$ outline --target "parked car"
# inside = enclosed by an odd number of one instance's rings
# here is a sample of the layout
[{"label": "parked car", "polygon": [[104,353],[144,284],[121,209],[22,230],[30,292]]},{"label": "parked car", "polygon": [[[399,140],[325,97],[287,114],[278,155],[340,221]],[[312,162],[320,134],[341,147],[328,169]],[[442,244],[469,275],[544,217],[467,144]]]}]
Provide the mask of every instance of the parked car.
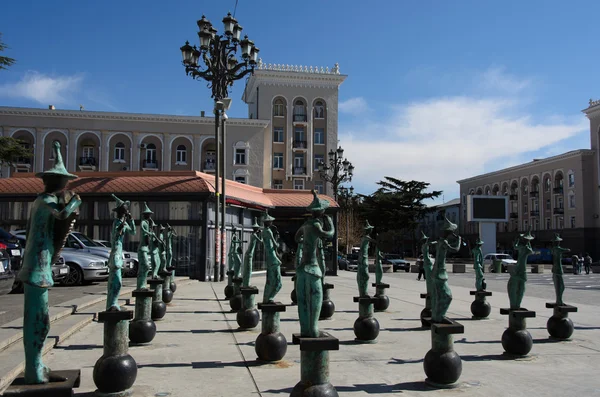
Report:
[{"label": "parked car", "polygon": [[346,259],[348,263],[347,268],[346,270],[351,271],[357,271],[358,264],[358,260],[359,256],[358,253],[354,253],[347,255]]},{"label": "parked car", "polygon": [[109,248],[111,248],[111,244],[110,241],[104,240],[98,240],[94,239],[93,241],[101,245],[102,246]]},{"label": "parked car", "polygon": [[[60,277],[60,283],[67,286],[78,285],[94,281],[103,281],[108,279],[108,271],[107,260],[103,257],[76,250],[62,250],[61,255],[65,264],[57,266],[59,277],[62,276],[60,269],[64,266],[68,267],[68,271],[65,275],[63,270],[64,277]],[[23,246],[26,246],[25,234],[20,234],[16,236],[21,242]],[[54,265],[53,267],[53,275],[54,273]]]},{"label": "parked car", "polygon": [[[22,248],[20,242],[10,233],[1,228],[0,229],[0,249],[4,249],[8,253],[10,260],[11,268],[16,275],[21,268],[22,256]],[[23,288],[22,283],[16,279],[13,286],[13,290],[16,292],[22,292]]]},{"label": "parked car", "polygon": [[69,268],[65,263],[64,257],[60,256],[58,261],[54,264],[52,266],[52,270],[53,280],[56,284],[60,282],[68,276],[69,272]]},{"label": "parked car", "polygon": [[10,257],[8,253],[5,249],[0,249],[0,295],[8,294],[12,290],[15,278],[16,277],[15,272],[12,271]]},{"label": "parked car", "polygon": [[514,265],[518,262],[509,255],[507,254],[496,253],[492,253],[485,255],[483,263],[484,267],[489,265],[489,270],[491,273],[495,273],[494,261],[501,260],[501,270],[504,274],[507,270],[508,265]]},{"label": "parked car", "polygon": [[393,271],[395,272],[399,270],[403,270],[406,272],[410,272],[410,264],[408,261],[404,260],[402,254],[385,254],[381,264],[389,264],[393,265]]},{"label": "parked car", "polygon": [[[62,251],[63,255],[69,252],[86,252],[90,254],[102,257],[107,261],[110,255],[111,248],[105,247],[91,239],[82,233],[78,232],[72,232],[67,236],[67,240]],[[124,251],[123,256],[124,261],[123,268],[123,276],[128,277],[134,277],[137,275],[138,261],[137,253],[135,253]],[[17,230],[12,233],[16,236],[25,236],[26,232],[25,230]],[[69,261],[65,258],[67,262]]]},{"label": "parked car", "polygon": [[345,256],[338,256],[338,266],[339,270],[348,270],[349,261],[348,260]]}]

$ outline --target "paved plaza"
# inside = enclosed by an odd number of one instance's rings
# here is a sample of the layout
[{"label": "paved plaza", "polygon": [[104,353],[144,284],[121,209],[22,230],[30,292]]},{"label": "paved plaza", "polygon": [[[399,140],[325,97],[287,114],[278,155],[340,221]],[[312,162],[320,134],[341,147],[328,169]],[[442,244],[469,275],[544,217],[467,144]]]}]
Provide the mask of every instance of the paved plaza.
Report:
[{"label": "paved plaza", "polygon": [[[471,320],[469,288],[455,285],[472,279],[470,274],[449,274],[454,297],[448,316],[462,323],[466,329],[464,334],[455,336],[455,349],[463,359],[463,369],[458,388],[450,390],[431,389],[424,383],[423,358],[430,347],[430,332],[420,328],[419,316],[423,303],[419,296],[426,285],[411,273],[386,274],[383,280],[392,285],[388,291],[391,302],[389,310],[375,315],[382,327],[376,344],[358,344],[354,342],[353,324],[358,315],[357,305],[351,301],[357,291],[354,273],[342,271],[339,276],[328,279],[336,285],[331,294],[337,309],[333,319],[320,322],[320,327],[340,339],[340,350],[330,352],[330,374],[332,383],[342,396],[394,395],[411,396],[426,395],[499,396],[590,396],[600,394],[600,386],[592,375],[593,367],[600,359],[600,310],[595,303],[600,294],[597,289],[583,291],[589,295],[589,304],[578,304],[579,312],[571,315],[576,327],[571,341],[555,342],[549,339],[545,324],[552,311],[545,308],[546,299],[526,293],[524,306],[537,312],[537,317],[528,321],[528,328],[534,338],[534,347],[528,357],[515,360],[504,357],[500,338],[507,324],[507,317],[499,315],[499,308],[508,306],[506,291],[495,287],[504,282],[505,275],[486,275],[498,278],[490,288],[494,294],[489,300],[493,307],[490,319],[478,321]],[[299,348],[291,344],[291,334],[299,331],[297,308],[291,305],[281,317],[281,328],[288,341],[288,350],[284,360],[275,364],[264,364],[256,361],[254,342],[260,331],[260,325],[252,331],[238,331],[234,313],[230,313],[228,302],[222,300],[224,283],[203,283],[193,281],[179,287],[163,321],[157,322],[158,333],[150,345],[129,348],[139,367],[134,396],[287,396],[300,377]],[[82,368],[82,384],[75,395],[88,396],[95,388],[92,378],[93,363],[102,355],[102,325],[93,321],[49,352],[46,357],[47,364],[54,369]],[[278,296],[280,302],[289,303],[292,284],[289,278],[284,278],[284,287]],[[549,275],[532,275],[532,290],[539,288],[552,289],[543,282]],[[262,291],[265,275],[255,275],[252,282]],[[581,276],[570,284],[578,285],[577,281],[596,280],[595,276]],[[567,303],[572,292],[577,291],[568,287],[565,293]]]}]

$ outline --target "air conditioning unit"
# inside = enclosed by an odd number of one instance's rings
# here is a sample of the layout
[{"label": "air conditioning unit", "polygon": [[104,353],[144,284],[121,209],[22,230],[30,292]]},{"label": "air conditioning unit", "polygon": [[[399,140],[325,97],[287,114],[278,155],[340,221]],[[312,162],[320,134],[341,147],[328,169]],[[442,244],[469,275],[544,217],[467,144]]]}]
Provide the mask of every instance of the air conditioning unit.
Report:
[{"label": "air conditioning unit", "polygon": [[129,169],[129,167],[125,166],[121,169],[124,171],[128,171]]},{"label": "air conditioning unit", "polygon": [[147,145],[145,143],[141,143],[140,146],[141,149],[145,149]]}]

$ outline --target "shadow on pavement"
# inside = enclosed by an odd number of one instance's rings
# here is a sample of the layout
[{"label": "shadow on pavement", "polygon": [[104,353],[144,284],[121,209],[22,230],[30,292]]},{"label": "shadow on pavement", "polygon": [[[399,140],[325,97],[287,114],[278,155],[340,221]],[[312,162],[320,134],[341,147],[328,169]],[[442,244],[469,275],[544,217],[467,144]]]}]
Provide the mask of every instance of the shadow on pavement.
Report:
[{"label": "shadow on pavement", "polygon": [[[169,310],[168,313],[187,314],[231,314],[236,312],[226,311],[173,311]],[[216,321],[225,321],[223,320],[213,320]]]},{"label": "shadow on pavement", "polygon": [[101,349],[104,347],[101,345],[84,344],[86,345],[81,345],[55,346],[54,349],[69,350],[88,350],[97,349]]},{"label": "shadow on pavement", "polygon": [[427,330],[429,331],[430,329],[422,327],[414,327],[412,328],[383,328],[380,330],[384,331],[397,332],[401,332],[420,331]]},{"label": "shadow on pavement", "polygon": [[160,363],[142,364],[138,364],[138,368],[171,368],[190,367],[194,369],[212,369],[230,367],[257,367],[271,364],[271,363],[252,361],[223,362],[217,361],[211,361],[207,362],[201,362],[179,363]]},{"label": "shadow on pavement", "polygon": [[158,330],[157,333],[188,333],[199,334],[220,333],[229,333],[234,332],[232,333],[245,331],[246,330],[238,329],[229,329],[209,330],[206,329],[202,330]]},{"label": "shadow on pavement", "polygon": [[467,341],[466,338],[460,338],[462,339],[455,340],[454,343],[471,344],[486,344],[497,343],[501,343],[501,340],[493,340],[471,341]]},{"label": "shadow on pavement", "polygon": [[492,354],[488,355],[462,355],[460,356],[463,361],[505,361],[516,360],[524,358],[524,357],[510,355],[508,354]]},{"label": "shadow on pavement", "polygon": [[[430,391],[437,390],[427,385],[423,382],[405,382],[400,384],[391,385],[379,383],[380,384],[355,384],[351,386],[336,386],[334,385],[337,392],[359,392],[361,391],[368,394],[379,394],[396,393],[404,391]],[[284,394],[290,394],[293,388],[289,387],[290,388],[262,390],[263,393]]]},{"label": "shadow on pavement", "polygon": [[197,301],[212,301],[216,302],[220,301],[219,299],[215,299],[197,298],[177,298],[177,300]]},{"label": "shadow on pavement", "polygon": [[404,364],[421,363],[423,362],[423,358],[417,359],[413,359],[405,360],[401,359],[391,358],[391,361],[388,362],[388,364]]}]

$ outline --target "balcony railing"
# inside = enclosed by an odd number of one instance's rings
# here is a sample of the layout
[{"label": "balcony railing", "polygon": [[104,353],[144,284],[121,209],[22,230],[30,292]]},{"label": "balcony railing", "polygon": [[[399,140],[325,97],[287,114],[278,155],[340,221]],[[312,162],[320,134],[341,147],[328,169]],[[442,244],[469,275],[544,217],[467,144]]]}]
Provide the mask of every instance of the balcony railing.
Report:
[{"label": "balcony railing", "polygon": [[306,175],[306,167],[293,167],[293,175]]},{"label": "balcony railing", "polygon": [[214,171],[216,167],[215,162],[213,161],[205,161],[204,164],[203,170],[206,171]]},{"label": "balcony railing", "polygon": [[537,197],[535,198],[539,197],[539,191],[531,191],[530,193],[530,197]]},{"label": "balcony railing", "polygon": [[509,196],[509,200],[513,201],[517,201],[518,199],[518,195],[516,194],[510,194]]},{"label": "balcony railing", "polygon": [[158,169],[158,164],[157,160],[143,160],[143,168],[148,169]]},{"label": "balcony railing", "polygon": [[554,214],[564,214],[564,208],[562,207],[557,207],[559,208],[554,208],[553,211]]},{"label": "balcony railing", "polygon": [[518,213],[516,212],[511,212],[510,214],[510,218],[517,219],[518,217]]},{"label": "balcony railing", "polygon": [[293,117],[293,121],[296,122],[306,122],[307,120],[307,115],[305,114],[294,114]]},{"label": "balcony railing", "polygon": [[530,216],[535,216],[535,217],[539,216],[539,210],[533,210],[531,211],[530,212]]},{"label": "balcony railing", "polygon": [[79,165],[82,166],[96,166],[97,164],[96,158],[94,157],[80,157],[79,160]]},{"label": "balcony railing", "polygon": [[14,163],[18,165],[31,165],[31,158],[17,157],[19,158],[15,158]]},{"label": "balcony railing", "polygon": [[306,149],[307,147],[307,141],[303,140],[295,140],[293,143],[293,148],[296,149]]},{"label": "balcony railing", "polygon": [[553,193],[558,194],[562,194],[563,192],[563,187],[561,186],[557,187],[554,187],[553,189]]}]

